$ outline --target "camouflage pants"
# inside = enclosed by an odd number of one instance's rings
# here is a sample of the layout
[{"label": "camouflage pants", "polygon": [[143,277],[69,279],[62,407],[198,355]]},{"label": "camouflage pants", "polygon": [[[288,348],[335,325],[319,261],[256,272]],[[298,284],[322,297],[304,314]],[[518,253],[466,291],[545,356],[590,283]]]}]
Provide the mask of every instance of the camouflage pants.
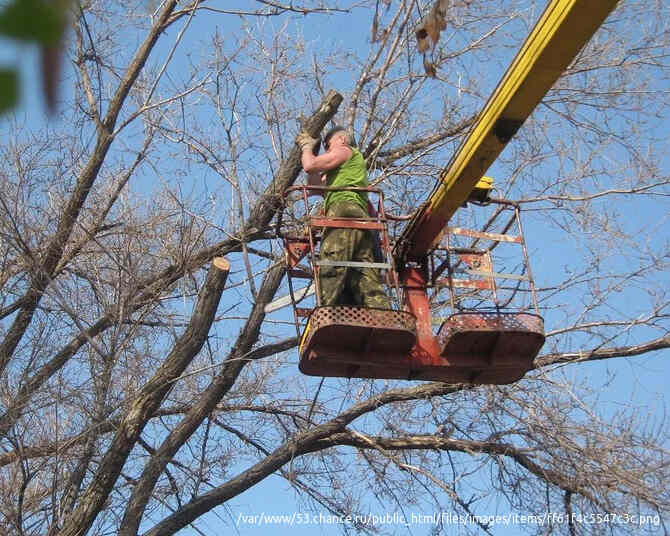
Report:
[{"label": "camouflage pants", "polygon": [[[342,266],[321,266],[319,276],[321,305],[325,306],[342,305],[355,305],[370,308],[391,309],[390,301],[383,289],[379,268],[358,268]],[[324,231],[320,253],[320,260],[341,261],[375,262],[373,237],[370,231],[359,229],[330,228]],[[367,218],[368,214],[358,204],[350,202],[339,202],[332,205],[328,210],[327,217]]]}]

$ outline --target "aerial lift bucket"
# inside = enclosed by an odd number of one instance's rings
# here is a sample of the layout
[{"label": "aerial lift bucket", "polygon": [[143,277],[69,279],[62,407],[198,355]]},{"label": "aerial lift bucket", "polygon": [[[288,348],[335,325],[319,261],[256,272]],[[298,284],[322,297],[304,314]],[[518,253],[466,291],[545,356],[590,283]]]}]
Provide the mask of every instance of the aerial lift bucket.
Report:
[{"label": "aerial lift bucket", "polygon": [[313,310],[302,336],[299,351],[301,372],[309,375],[343,377],[398,379],[408,379],[411,375],[410,352],[416,341],[415,317],[410,313],[402,311],[343,306],[318,307]]},{"label": "aerial lift bucket", "polygon": [[441,357],[453,363],[464,363],[473,362],[486,363],[485,367],[471,367],[469,371],[464,371],[471,382],[501,384],[513,382],[523,377],[526,372],[532,368],[533,362],[545,341],[543,319],[539,315],[528,313],[488,312],[488,313],[475,312],[453,314],[443,323],[437,335],[441,349]]}]

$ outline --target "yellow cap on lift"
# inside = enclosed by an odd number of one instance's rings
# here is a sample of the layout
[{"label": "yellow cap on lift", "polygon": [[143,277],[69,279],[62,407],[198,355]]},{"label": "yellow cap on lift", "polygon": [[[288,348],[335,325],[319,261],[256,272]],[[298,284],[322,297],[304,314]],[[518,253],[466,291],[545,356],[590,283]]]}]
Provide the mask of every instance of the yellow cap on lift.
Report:
[{"label": "yellow cap on lift", "polygon": [[493,185],[493,181],[492,177],[482,176],[476,184],[475,187],[471,193],[468,198],[469,201],[486,202],[490,196]]},{"label": "yellow cap on lift", "polygon": [[493,179],[490,177],[484,176],[479,179],[479,180],[475,186],[476,189],[491,190],[493,187]]}]

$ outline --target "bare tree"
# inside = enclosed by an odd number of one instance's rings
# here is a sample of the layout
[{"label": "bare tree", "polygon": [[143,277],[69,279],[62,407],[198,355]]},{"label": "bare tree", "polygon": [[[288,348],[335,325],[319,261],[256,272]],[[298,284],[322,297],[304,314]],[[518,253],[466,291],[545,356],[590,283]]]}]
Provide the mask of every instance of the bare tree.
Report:
[{"label": "bare tree", "polygon": [[[219,507],[277,473],[297,492],[307,512],[347,519],[341,530],[398,533],[404,523],[375,525],[366,516],[374,508],[399,513],[409,525],[417,512],[452,512],[466,531],[496,533],[495,513],[534,516],[518,528],[531,533],[592,534],[662,531],[670,509],[667,430],[663,402],[653,409],[622,398],[616,411],[602,405],[598,391],[616,380],[616,371],[667,352],[670,342],[668,209],[669,173],[667,154],[669,28],[663,2],[623,1],[529,119],[492,169],[500,195],[518,200],[524,210],[548,338],[534,369],[521,381],[505,386],[328,379],[324,382],[298,374],[295,327],[287,312],[265,314],[264,306],[285,290],[283,251],[273,226],[283,191],[300,178],[299,152],[293,141],[302,128],[315,136],[334,121],[355,131],[375,184],[384,190],[389,210],[407,215],[423,201],[545,4],[529,0],[440,2],[440,41],[422,57],[413,30],[432,7],[412,0],[345,2],[247,2],[230,9],[208,1],[134,2],[119,8],[91,0],[74,5],[61,116],[36,129],[18,115],[2,119],[6,134],[0,145],[0,523],[10,535],[171,534],[213,519]],[[460,223],[482,224],[471,209],[458,212]],[[455,520],[440,517],[430,520],[436,533]],[[444,302],[437,293],[433,301],[437,316]],[[217,523],[236,524],[222,515]]]}]

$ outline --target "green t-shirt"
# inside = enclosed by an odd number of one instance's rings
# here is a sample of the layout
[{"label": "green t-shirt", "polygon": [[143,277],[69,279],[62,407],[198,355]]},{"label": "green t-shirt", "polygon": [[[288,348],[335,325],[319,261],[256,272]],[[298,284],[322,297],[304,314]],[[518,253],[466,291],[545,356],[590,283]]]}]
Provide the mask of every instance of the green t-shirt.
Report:
[{"label": "green t-shirt", "polygon": [[[338,167],[327,172],[327,186],[338,187],[368,187],[366,163],[362,155],[356,148],[352,148],[352,156]],[[345,201],[357,203],[367,212],[367,192],[341,191],[332,191],[326,195],[325,202],[325,210],[327,211],[333,203]]]}]

